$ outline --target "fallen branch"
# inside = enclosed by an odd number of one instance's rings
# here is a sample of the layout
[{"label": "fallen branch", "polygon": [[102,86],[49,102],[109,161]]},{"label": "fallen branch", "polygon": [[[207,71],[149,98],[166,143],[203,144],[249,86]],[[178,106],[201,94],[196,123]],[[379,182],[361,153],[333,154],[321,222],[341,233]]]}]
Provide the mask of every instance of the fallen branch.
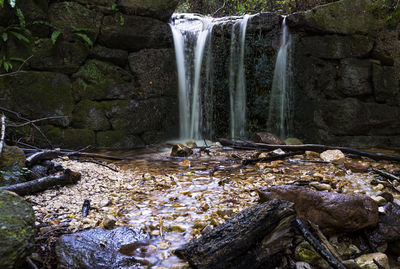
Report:
[{"label": "fallen branch", "polygon": [[22,196],[27,195],[46,190],[52,187],[57,186],[63,186],[76,183],[81,179],[81,174],[67,169],[61,174],[57,175],[53,175],[26,182],[8,186],[0,187],[0,190],[6,190],[14,192]]},{"label": "fallen branch", "polygon": [[314,151],[321,152],[327,150],[332,150],[337,149],[345,153],[349,154],[353,154],[370,158],[376,160],[387,160],[400,162],[400,156],[381,153],[374,153],[363,151],[357,149],[346,147],[340,147],[315,144],[291,145],[276,145],[259,143],[234,141],[222,138],[217,140],[224,146],[228,146],[236,149],[255,150],[274,150],[279,148],[285,151]]},{"label": "fallen branch", "polygon": [[26,165],[27,167],[31,167],[36,164],[43,160],[51,160],[58,157],[61,154],[60,149],[57,149],[53,150],[45,150],[38,152],[35,153],[26,158]]},{"label": "fallen branch", "polygon": [[312,229],[315,233],[321,242],[324,247],[340,262],[343,263],[343,262],[339,254],[336,250],[330,243],[326,237],[319,228],[318,225],[317,225],[310,222],[309,223]]},{"label": "fallen branch", "polygon": [[400,182],[400,178],[388,172],[373,168],[372,167],[372,171],[382,176],[385,180],[390,186],[392,189],[399,193],[400,193],[400,189],[395,186],[395,185],[391,182],[395,180],[399,182]]},{"label": "fallen branch", "polygon": [[6,118],[4,114],[1,117],[1,127],[0,144],[0,155],[2,152],[4,144],[5,132],[5,120]]},{"label": "fallen branch", "polygon": [[331,254],[309,231],[304,224],[300,219],[296,219],[297,226],[303,235],[307,242],[309,242],[312,247],[320,254],[322,258],[326,260],[331,267],[335,269],[346,269],[346,267]]}]

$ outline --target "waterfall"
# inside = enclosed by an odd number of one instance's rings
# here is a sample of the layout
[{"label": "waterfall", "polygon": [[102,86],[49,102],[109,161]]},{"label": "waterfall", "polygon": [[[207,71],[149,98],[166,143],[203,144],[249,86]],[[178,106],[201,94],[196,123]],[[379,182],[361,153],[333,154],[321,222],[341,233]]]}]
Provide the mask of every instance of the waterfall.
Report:
[{"label": "waterfall", "polygon": [[[230,58],[229,86],[230,100],[230,127],[231,137],[234,138],[245,137],[246,133],[246,86],[244,62],[245,42],[247,25],[250,15],[245,15],[242,19],[233,24],[232,29],[231,41]],[[237,39],[237,30],[239,33]]]},{"label": "waterfall", "polygon": [[269,131],[274,133],[283,139],[288,137],[292,123],[292,112],[291,103],[293,92],[290,52],[291,46],[291,40],[288,29],[286,25],[286,17],[284,17],[282,23],[282,29],[280,46],[277,57],[274,71],[273,82],[270,96],[269,111],[269,115],[267,125]]},{"label": "waterfall", "polygon": [[[212,83],[208,81],[212,78],[210,65],[212,64],[211,41],[211,37],[213,26],[213,19],[210,17],[205,17],[193,14],[175,14],[170,24],[173,36],[178,74],[179,98],[180,134],[180,139],[200,139],[205,135],[209,136],[212,128],[210,122],[212,118],[209,114],[213,112],[208,109],[204,112],[201,104],[209,102],[211,98],[206,93],[212,93],[212,89],[203,89],[204,85],[209,88]],[[209,66],[203,70],[203,65]],[[202,76],[207,79],[201,80]],[[208,133],[204,135],[205,129]]]}]

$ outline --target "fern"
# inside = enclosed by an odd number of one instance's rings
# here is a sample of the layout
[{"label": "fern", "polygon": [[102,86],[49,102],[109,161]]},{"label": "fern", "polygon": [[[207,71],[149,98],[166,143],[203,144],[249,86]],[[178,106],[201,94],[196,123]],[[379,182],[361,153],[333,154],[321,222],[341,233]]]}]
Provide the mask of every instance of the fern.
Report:
[{"label": "fern", "polygon": [[25,59],[20,58],[16,57],[10,57],[9,60],[23,63],[24,61],[25,63]]},{"label": "fern", "polygon": [[35,20],[32,24],[34,25],[39,24],[47,26],[50,28],[52,28],[56,29],[57,27],[46,21],[40,20]]},{"label": "fern", "polygon": [[0,4],[1,8],[4,8],[4,0],[0,0]]},{"label": "fern", "polygon": [[76,33],[74,34],[80,37],[91,47],[93,47],[93,43],[91,39],[85,34],[81,33]]},{"label": "fern", "polygon": [[25,28],[26,24],[24,15],[23,14],[21,9],[17,8],[16,7],[16,12],[19,22],[20,26],[24,28]]},{"label": "fern", "polygon": [[56,30],[52,33],[51,38],[52,41],[54,45],[55,44],[57,40],[60,35],[60,34],[64,33],[60,30]]},{"label": "fern", "polygon": [[4,42],[7,42],[8,38],[8,35],[5,31],[2,35],[2,38]]},{"label": "fern", "polygon": [[29,39],[27,38],[23,35],[19,33],[12,31],[8,32],[13,35],[19,40],[23,41],[27,43],[30,43]]}]

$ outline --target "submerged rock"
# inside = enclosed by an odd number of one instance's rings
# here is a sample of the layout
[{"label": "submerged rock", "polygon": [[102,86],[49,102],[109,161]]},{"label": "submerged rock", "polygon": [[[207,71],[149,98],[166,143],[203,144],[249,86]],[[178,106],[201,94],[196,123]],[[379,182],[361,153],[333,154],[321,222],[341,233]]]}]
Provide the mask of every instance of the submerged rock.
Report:
[{"label": "submerged rock", "polygon": [[274,134],[266,132],[257,132],[259,133],[255,133],[251,138],[251,140],[257,143],[261,143],[279,145],[285,145],[286,143]]},{"label": "submerged rock", "polygon": [[155,264],[154,258],[146,257],[146,253],[141,253],[138,249],[149,245],[149,236],[140,229],[126,227],[119,227],[113,230],[93,229],[73,234],[64,235],[57,241],[56,248],[56,253],[58,261],[58,268],[86,268],[109,269],[116,268],[120,269],[127,268],[145,268]]},{"label": "submerged rock", "polygon": [[304,221],[308,220],[318,225],[324,233],[329,234],[348,232],[359,230],[366,227],[373,227],[377,225],[378,221],[378,206],[372,199],[366,196],[315,191],[309,189],[304,187],[291,185],[282,185],[258,189],[261,203],[273,199],[280,199],[289,201],[295,203],[297,217]]},{"label": "submerged rock", "polygon": [[[361,256],[356,259],[356,263],[363,269],[379,269],[383,268],[386,269],[390,269],[388,258],[385,253],[368,253],[370,254],[365,254]],[[382,267],[378,267],[375,262],[380,263],[378,264]]]},{"label": "submerged rock", "polygon": [[0,268],[5,269],[20,268],[24,262],[26,257],[31,254],[34,248],[34,242],[35,230],[34,225],[35,219],[33,210],[30,204],[14,193],[6,191],[0,190]]},{"label": "submerged rock", "polygon": [[171,152],[171,156],[178,157],[186,157],[192,155],[193,153],[192,149],[182,144],[175,144],[172,148]]}]

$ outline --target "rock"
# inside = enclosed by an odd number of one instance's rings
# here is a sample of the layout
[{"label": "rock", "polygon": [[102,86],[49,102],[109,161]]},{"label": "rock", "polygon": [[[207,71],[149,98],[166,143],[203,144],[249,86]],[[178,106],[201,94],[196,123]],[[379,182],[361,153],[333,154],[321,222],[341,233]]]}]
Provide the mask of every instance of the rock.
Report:
[{"label": "rock", "polygon": [[176,96],[178,91],[177,88],[177,76],[176,69],[171,67],[171,63],[175,62],[175,54],[173,49],[144,49],[137,52],[129,54],[129,65],[131,70],[137,78],[141,94],[139,95],[144,98],[150,98],[156,96]]},{"label": "rock", "polygon": [[329,264],[320,256],[308,242],[303,241],[303,242],[298,245],[295,250],[295,255],[296,259],[310,264],[318,267],[319,268],[326,269],[330,268]]},{"label": "rock", "polygon": [[[388,258],[385,253],[368,253],[370,254],[365,254],[355,259],[357,264],[363,269],[379,269],[383,268],[386,269],[390,269]],[[379,267],[375,264],[374,259],[378,264],[382,267]]]},{"label": "rock", "polygon": [[68,128],[63,131],[61,135],[62,143],[63,146],[65,147],[74,149],[81,148],[85,147],[89,145],[96,145],[95,134],[93,130],[85,129],[80,129]]},{"label": "rock", "polygon": [[345,155],[339,150],[328,150],[326,151],[325,151],[320,154],[320,159],[321,157],[324,161],[331,162],[337,164],[341,164],[343,165],[345,161]]},{"label": "rock", "polygon": [[101,208],[106,207],[112,205],[112,201],[110,199],[106,198],[102,200],[99,205]]},{"label": "rock", "polygon": [[323,191],[330,191],[332,188],[330,184],[321,183],[317,182],[311,182],[308,184],[318,190]]},{"label": "rock", "polygon": [[96,137],[97,135],[97,146],[101,148],[122,149],[131,149],[136,147],[136,148],[144,145],[144,143],[140,137],[128,133],[124,130],[109,130],[107,131],[97,132]]},{"label": "rock", "polygon": [[275,135],[271,133],[265,132],[260,132],[253,134],[252,138],[250,139],[256,143],[261,143],[277,145],[285,145],[285,142]]},{"label": "rock", "polygon": [[175,250],[175,254],[179,257],[187,260],[192,267],[197,268],[238,268],[274,268],[279,266],[282,261],[283,254],[292,241],[295,212],[292,203],[286,201],[276,200],[275,200],[249,207],[217,227]]},{"label": "rock", "polygon": [[112,64],[97,60],[89,60],[72,76],[75,80],[73,84],[74,92],[74,97],[76,101],[83,99],[96,100],[100,101],[118,99],[128,99],[139,95],[138,92],[138,86],[133,75],[120,67]]},{"label": "rock", "polygon": [[25,177],[26,174],[28,174],[27,170],[23,170],[17,162],[14,162],[14,163],[8,166],[1,168],[0,173],[0,186],[7,186],[19,183],[22,183],[27,181]]},{"label": "rock", "polygon": [[75,107],[73,114],[73,127],[78,128],[87,128],[96,131],[102,131],[110,129],[111,125],[106,116],[106,111],[107,107],[104,102],[98,102],[86,100],[82,100],[82,101],[78,103]]},{"label": "rock", "polygon": [[372,77],[375,100],[380,103],[384,103],[395,104],[396,97],[398,86],[399,88],[399,83],[396,77],[396,68],[387,66],[382,66],[377,64],[373,64]]},{"label": "rock", "polygon": [[24,167],[25,165],[26,158],[23,150],[15,146],[11,146],[5,145],[4,144],[2,152],[0,156],[0,168],[1,168],[12,165],[16,162],[17,162],[20,167]]},{"label": "rock", "polygon": [[393,202],[394,200],[394,199],[393,195],[389,192],[380,192],[376,194],[381,197],[382,197],[388,202]]},{"label": "rock", "polygon": [[[62,37],[58,38],[63,38],[67,40],[77,40],[81,39],[75,34],[76,32],[86,34],[90,38],[93,43],[95,42],[99,33],[102,18],[102,14],[94,10],[89,9],[82,5],[78,3],[74,2],[60,2],[58,3],[54,3],[49,6],[49,15],[50,23],[58,29],[62,31]],[[84,29],[85,30],[77,31],[80,29]]]},{"label": "rock", "polygon": [[171,31],[168,24],[152,18],[128,15],[114,14],[116,15],[104,16],[103,23],[99,37],[99,43],[105,46],[117,49],[122,49],[130,51],[138,51],[142,49],[169,48],[173,46]]},{"label": "rock", "polygon": [[29,203],[14,193],[6,191],[0,190],[0,242],[1,246],[0,251],[0,267],[4,269],[23,268],[22,264],[25,262],[25,258],[31,254],[35,246],[35,218],[33,209]]},{"label": "rock", "polygon": [[286,143],[284,144],[291,145],[300,145],[304,144],[300,139],[296,138],[287,138],[284,142]]},{"label": "rock", "polygon": [[378,221],[378,207],[372,199],[366,196],[314,191],[304,187],[291,185],[284,185],[280,186],[275,186],[258,189],[261,203],[273,199],[281,199],[294,202],[296,207],[297,217],[301,219],[305,222],[308,220],[319,226],[321,231],[329,235],[336,233],[350,232],[359,230],[368,227],[373,227],[377,225]]},{"label": "rock", "polygon": [[103,220],[103,223],[102,224],[105,229],[110,230],[114,228],[116,223],[116,219],[115,217],[111,215],[107,215]]},{"label": "rock", "polygon": [[384,185],[380,183],[380,184],[377,185],[372,188],[377,191],[381,191],[386,187]]},{"label": "rock", "polygon": [[387,243],[395,242],[400,240],[400,206],[394,203],[390,202],[383,206],[385,214],[380,214],[379,219],[378,226],[373,229],[368,229],[367,233],[368,235],[368,239],[371,245],[376,248]]},{"label": "rock", "polygon": [[113,230],[95,229],[87,230],[82,232],[71,234],[61,236],[57,242],[55,249],[58,261],[58,268],[95,268],[104,269],[108,268],[115,269],[141,268],[144,266],[154,265],[154,261],[152,261],[148,254],[139,250],[149,245],[149,236],[139,229],[131,227],[126,226],[120,227]]},{"label": "rock", "polygon": [[95,59],[107,62],[110,62],[117,65],[121,67],[123,67],[127,64],[128,58],[128,52],[123,50],[117,49],[112,49],[99,45],[95,45],[90,51],[90,56]]},{"label": "rock", "polygon": [[310,266],[311,265],[305,262],[296,262],[296,269],[312,269],[312,267]]},{"label": "rock", "polygon": [[119,0],[117,3],[118,7],[123,13],[131,15],[145,16],[155,18],[164,21],[168,21],[175,10],[179,3],[179,0],[151,0],[147,1],[135,0]]},{"label": "rock", "polygon": [[383,206],[387,203],[386,199],[380,196],[371,196],[372,199],[376,202],[378,206]]},{"label": "rock", "polygon": [[340,92],[349,97],[365,96],[366,95],[372,94],[372,89],[370,81],[372,74],[371,62],[367,60],[361,60],[355,59],[349,58],[351,59],[345,59],[341,61],[341,66],[339,72],[341,72],[341,81],[337,84]]},{"label": "rock", "polygon": [[80,65],[84,63],[89,53],[88,45],[79,40],[75,42],[70,42],[60,39],[57,43],[57,45],[53,44],[52,40],[49,38],[44,38],[36,41],[32,50],[33,57],[30,59],[29,63],[32,68],[43,71],[47,71],[58,72],[66,74],[71,74],[75,72],[79,69]]},{"label": "rock", "polygon": [[345,168],[352,171],[353,172],[358,172],[356,173],[364,172],[369,169],[369,164],[365,162],[364,162],[346,161],[344,164]]},{"label": "rock", "polygon": [[186,157],[192,155],[193,153],[192,149],[182,144],[176,144],[172,147],[171,154],[169,155],[176,157]]},{"label": "rock", "polygon": [[18,111],[23,116],[30,119],[37,119],[55,116],[66,116],[65,118],[57,120],[53,120],[52,123],[61,126],[68,126],[72,113],[74,102],[73,103],[71,84],[68,76],[63,74],[46,72],[24,71],[12,76],[0,77],[0,94],[6,107],[14,111]]},{"label": "rock", "polygon": [[320,154],[318,152],[310,151],[305,151],[305,153],[306,159],[310,160],[314,159],[318,159],[320,158]]}]

